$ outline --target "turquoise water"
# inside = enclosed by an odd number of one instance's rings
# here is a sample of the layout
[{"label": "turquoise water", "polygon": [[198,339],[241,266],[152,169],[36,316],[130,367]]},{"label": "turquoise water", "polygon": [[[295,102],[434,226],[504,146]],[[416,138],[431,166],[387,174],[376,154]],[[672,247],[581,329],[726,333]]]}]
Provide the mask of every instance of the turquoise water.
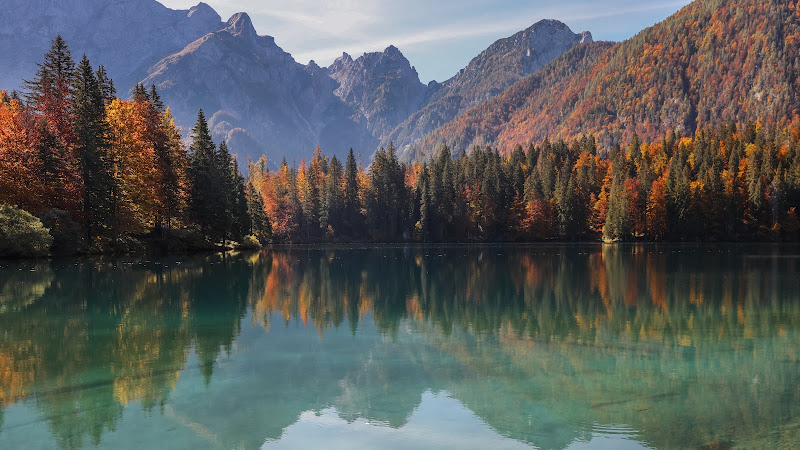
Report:
[{"label": "turquoise water", "polygon": [[800,246],[720,245],[651,246],[555,245],[286,249],[253,254],[169,257],[161,259],[68,259],[45,262],[0,261],[0,448],[416,448],[799,448],[800,439]]}]

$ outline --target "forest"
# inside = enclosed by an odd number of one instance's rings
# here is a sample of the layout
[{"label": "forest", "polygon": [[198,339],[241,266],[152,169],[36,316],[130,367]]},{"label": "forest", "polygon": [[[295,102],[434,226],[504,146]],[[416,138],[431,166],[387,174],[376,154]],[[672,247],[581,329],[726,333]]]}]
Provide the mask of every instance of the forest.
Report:
[{"label": "forest", "polygon": [[568,143],[562,140],[515,148],[505,157],[496,149],[478,147],[454,157],[444,145],[428,160],[407,165],[399,162],[393,146],[377,152],[368,170],[356,162],[352,150],[343,168],[337,157],[328,158],[318,150],[310,161],[303,160],[298,168],[289,168],[284,160],[278,172],[270,172],[264,159],[249,166],[248,184],[261,194],[276,242],[307,242],[367,240],[381,242],[413,241],[417,242],[578,241],[692,241],[797,240],[800,227],[796,211],[800,197],[800,130],[780,132],[753,124],[741,126],[731,124],[718,130],[704,129],[691,138],[672,133],[653,143],[642,142],[635,134],[628,146],[602,150],[590,135]]},{"label": "forest", "polygon": [[800,227],[796,209],[800,200],[800,128],[731,123],[717,128],[702,128],[689,137],[674,131],[647,143],[634,132],[626,145],[603,146],[590,135],[505,149],[478,146],[455,155],[443,144],[409,164],[400,162],[393,145],[378,151],[367,168],[352,149],[344,162],[318,148],[311,159],[289,167],[285,159],[275,172],[265,158],[248,162],[245,178],[225,142],[215,145],[201,110],[188,147],[155,87],[136,86],[129,100],[118,99],[112,80],[101,66],[95,70],[85,56],[76,67],[66,43],[58,36],[24,95],[3,93],[0,99],[0,201],[3,230],[25,228],[44,236],[33,251],[17,248],[29,239],[12,239],[6,230],[0,254],[130,251],[141,238],[158,241],[167,249],[221,248],[230,240],[256,247],[274,243],[422,242],[647,241],[796,241]]},{"label": "forest", "polygon": [[95,70],[84,54],[77,67],[64,40],[58,36],[32,81],[26,81],[26,94],[2,92],[0,96],[0,204],[4,204],[0,255],[31,254],[58,253],[129,251],[138,244],[132,236],[146,236],[182,242],[189,250],[210,247],[230,239],[259,246],[269,241],[262,236],[261,243],[253,236],[244,183],[236,162],[223,141],[218,147],[213,143],[202,110],[198,115],[191,145],[187,148],[169,110],[161,101],[156,89],[137,85],[128,101],[117,98],[113,83],[102,66]]}]

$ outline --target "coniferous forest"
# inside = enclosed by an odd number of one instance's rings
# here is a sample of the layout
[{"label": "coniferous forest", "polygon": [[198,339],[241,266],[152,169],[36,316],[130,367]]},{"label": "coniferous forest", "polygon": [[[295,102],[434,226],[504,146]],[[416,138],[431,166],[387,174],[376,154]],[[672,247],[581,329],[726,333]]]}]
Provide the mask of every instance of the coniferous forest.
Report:
[{"label": "coniferous forest", "polygon": [[[201,110],[187,146],[155,87],[136,86],[129,100],[119,100],[112,81],[101,65],[95,70],[85,56],[76,65],[65,42],[58,36],[25,93],[3,93],[0,102],[0,201],[6,230],[21,222],[41,235],[53,252],[129,250],[136,238],[190,242],[216,245],[231,240],[250,244],[314,242],[453,242],[575,240],[631,241],[700,241],[797,240],[800,227],[796,209],[800,200],[800,127],[781,129],[748,123],[701,129],[691,137],[669,132],[654,142],[643,142],[635,133],[626,145],[600,146],[592,136],[505,148],[478,147],[454,156],[446,146],[428,149],[431,156],[410,164],[401,163],[393,146],[377,151],[368,167],[351,150],[345,162],[325,155],[319,147],[310,160],[290,165],[284,160],[277,171],[270,171],[267,159],[248,163],[246,179],[225,142],[214,143]],[[18,249],[2,249],[5,254],[25,253]]]}]

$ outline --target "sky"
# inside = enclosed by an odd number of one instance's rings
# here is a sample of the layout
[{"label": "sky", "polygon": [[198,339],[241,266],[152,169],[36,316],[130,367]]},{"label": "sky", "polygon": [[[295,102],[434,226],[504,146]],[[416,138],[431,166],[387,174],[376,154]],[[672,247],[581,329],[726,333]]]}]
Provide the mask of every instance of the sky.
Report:
[{"label": "sky", "polygon": [[[575,0],[281,0],[204,0],[226,20],[236,12],[244,11],[250,15],[258,34],[273,36],[277,44],[304,65],[311,60],[324,67],[346,52],[355,58],[366,52],[381,51],[391,44],[397,46],[416,69],[424,83],[432,80],[443,81],[454,75],[474,57],[496,40],[512,35],[543,19],[557,19],[567,24],[573,32],[590,31],[595,40],[621,41],[668,17],[690,2],[686,0],[617,0],[597,1]],[[188,9],[200,0],[158,0],[172,9]]]}]

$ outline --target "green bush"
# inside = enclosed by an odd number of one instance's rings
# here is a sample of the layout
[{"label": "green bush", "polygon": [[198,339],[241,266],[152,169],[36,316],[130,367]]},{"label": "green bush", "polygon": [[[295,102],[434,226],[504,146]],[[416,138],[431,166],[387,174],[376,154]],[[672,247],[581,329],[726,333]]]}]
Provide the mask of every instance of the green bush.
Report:
[{"label": "green bush", "polygon": [[49,229],[49,233],[53,238],[53,243],[51,249],[51,253],[55,255],[73,255],[78,253],[84,249],[84,237],[80,225],[75,222],[67,211],[56,209],[40,212],[37,216],[45,227]]},{"label": "green bush", "polygon": [[27,212],[17,208],[6,205],[0,205],[0,257],[39,257],[48,255],[54,239],[39,219]]}]

